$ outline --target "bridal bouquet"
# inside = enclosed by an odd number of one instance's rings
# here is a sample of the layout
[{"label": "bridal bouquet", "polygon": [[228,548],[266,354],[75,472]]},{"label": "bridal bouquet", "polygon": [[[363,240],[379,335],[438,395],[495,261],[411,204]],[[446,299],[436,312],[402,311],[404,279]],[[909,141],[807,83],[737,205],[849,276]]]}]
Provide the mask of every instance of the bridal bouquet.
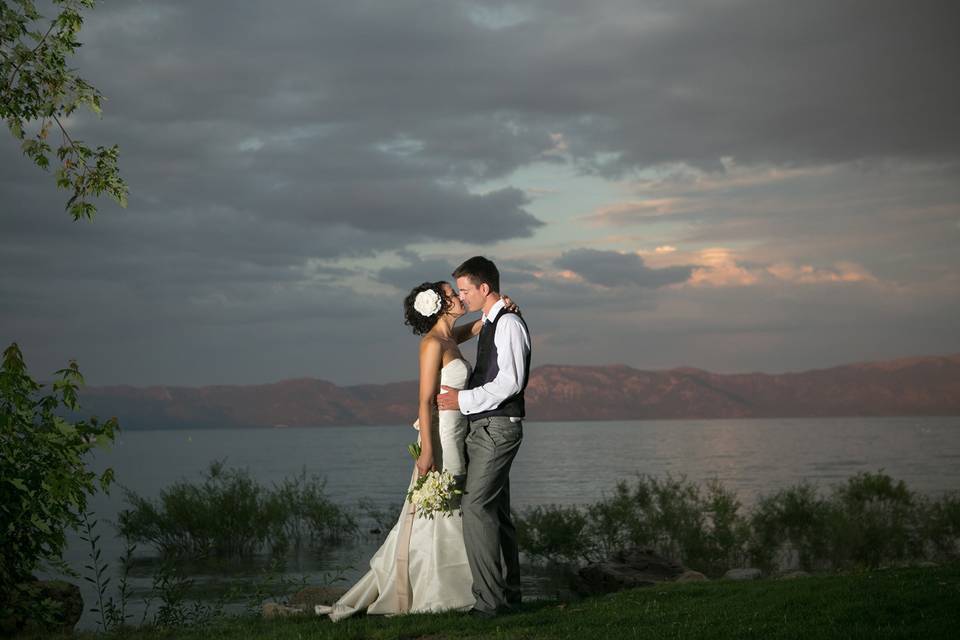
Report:
[{"label": "bridal bouquet", "polygon": [[[415,506],[419,517],[433,518],[438,514],[449,517],[459,504],[458,496],[463,493],[457,486],[455,479],[449,471],[438,471],[434,470],[418,478],[414,486],[407,494],[408,501]],[[408,446],[408,450],[415,461],[419,458],[421,448],[416,442]]]}]

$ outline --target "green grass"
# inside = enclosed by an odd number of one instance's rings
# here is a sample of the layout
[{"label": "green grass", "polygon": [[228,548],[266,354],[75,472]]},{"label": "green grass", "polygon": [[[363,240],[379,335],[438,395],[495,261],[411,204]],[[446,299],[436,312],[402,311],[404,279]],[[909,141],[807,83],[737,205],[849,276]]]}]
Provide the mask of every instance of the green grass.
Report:
[{"label": "green grass", "polygon": [[[646,640],[665,638],[925,638],[955,638],[960,627],[960,566],[895,569],[787,580],[674,584],[635,590],[571,603],[541,602],[526,604],[520,613],[478,621],[460,614],[414,615],[393,617],[363,616],[336,623],[317,617],[270,620],[254,618],[230,618],[203,629],[170,630],[134,629],[124,636],[133,640],[186,639],[243,639],[272,640],[438,638],[635,638]],[[104,638],[89,632],[62,637],[77,640]]]}]

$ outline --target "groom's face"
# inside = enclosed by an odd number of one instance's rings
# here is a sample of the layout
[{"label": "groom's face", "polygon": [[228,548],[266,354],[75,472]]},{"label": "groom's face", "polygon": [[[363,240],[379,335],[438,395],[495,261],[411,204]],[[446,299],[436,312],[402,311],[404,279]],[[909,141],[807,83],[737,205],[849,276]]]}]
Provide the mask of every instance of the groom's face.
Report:
[{"label": "groom's face", "polygon": [[482,291],[483,284],[479,287],[473,284],[469,276],[461,276],[456,279],[460,299],[466,308],[466,311],[474,311],[482,309],[484,301],[485,295]]}]

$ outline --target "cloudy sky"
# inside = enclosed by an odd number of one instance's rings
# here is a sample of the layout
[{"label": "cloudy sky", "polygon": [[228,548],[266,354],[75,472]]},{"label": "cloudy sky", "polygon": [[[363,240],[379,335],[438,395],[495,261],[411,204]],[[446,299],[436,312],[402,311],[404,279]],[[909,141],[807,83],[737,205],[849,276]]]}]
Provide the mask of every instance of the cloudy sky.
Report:
[{"label": "cloudy sky", "polygon": [[11,136],[0,137],[0,340],[20,342],[32,371],[43,377],[75,357],[91,384],[233,384],[312,376],[343,384],[414,379],[417,340],[402,323],[402,298],[422,280],[444,279],[463,258],[482,253],[500,264],[504,290],[518,299],[534,335],[534,364],[625,364],[640,368],[701,367],[720,372],[805,370],[849,362],[960,351],[960,96],[955,60],[960,59],[960,9],[955,1],[754,0],[300,1],[101,0],[87,18],[74,66],[109,98],[102,119],[79,115],[70,122],[76,135],[91,144],[120,144],[122,172],[131,189],[126,211],[105,200],[94,222],[73,223],[63,209],[67,195],[23,157]]}]

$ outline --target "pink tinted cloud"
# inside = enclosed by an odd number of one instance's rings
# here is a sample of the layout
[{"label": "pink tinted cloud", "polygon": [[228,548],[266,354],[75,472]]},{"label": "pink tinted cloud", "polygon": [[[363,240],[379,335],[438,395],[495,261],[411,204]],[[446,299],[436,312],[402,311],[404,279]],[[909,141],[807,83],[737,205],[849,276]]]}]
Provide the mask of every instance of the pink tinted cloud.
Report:
[{"label": "pink tinted cloud", "polygon": [[817,268],[810,265],[795,265],[788,263],[779,263],[766,267],[767,272],[780,280],[806,284],[813,283],[838,282],[877,282],[876,278],[863,267],[851,262],[837,262],[830,268]]},{"label": "pink tinted cloud", "polygon": [[797,264],[785,261],[767,265],[755,266],[743,266],[734,251],[719,246],[700,251],[696,259],[701,266],[693,271],[687,282],[691,286],[738,287],[757,285],[776,281],[799,284],[848,283],[877,283],[877,278],[861,265],[848,261],[839,261],[828,267],[818,267],[807,264]]}]

